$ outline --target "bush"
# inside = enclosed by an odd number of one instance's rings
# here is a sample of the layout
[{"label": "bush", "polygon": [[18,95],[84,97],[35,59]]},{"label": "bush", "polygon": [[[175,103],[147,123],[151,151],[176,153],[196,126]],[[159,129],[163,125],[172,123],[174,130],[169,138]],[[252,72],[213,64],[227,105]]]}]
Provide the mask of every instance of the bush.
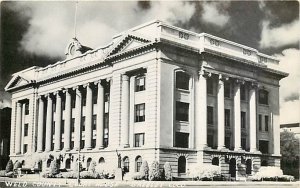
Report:
[{"label": "bush", "polygon": [[269,166],[267,167],[261,167],[257,173],[253,176],[249,178],[250,180],[255,181],[294,181],[294,177],[289,175],[283,175],[283,174],[282,170],[278,167],[275,167]]},{"label": "bush", "polygon": [[196,165],[194,169],[192,169],[191,175],[194,180],[213,180],[213,178],[222,176],[221,175],[221,167],[215,165],[207,164],[204,164],[200,165]]},{"label": "bush", "polygon": [[146,160],[145,159],[142,163],[140,171],[140,175],[141,175],[143,180],[148,180],[149,174],[149,168],[148,164]]},{"label": "bush", "polygon": [[133,180],[143,180],[145,178],[143,174],[141,172],[137,172],[133,174],[132,177]]},{"label": "bush", "polygon": [[13,169],[16,170],[17,170],[17,169],[22,167],[22,165],[18,160],[14,165]]},{"label": "bush", "polygon": [[89,166],[88,171],[92,172],[93,173],[97,172],[96,171],[95,167],[96,169],[96,162],[95,161],[91,161],[90,165]]},{"label": "bush", "polygon": [[6,173],[13,171],[13,164],[12,160],[9,160],[6,166],[6,171],[5,169]]},{"label": "bush", "polygon": [[58,165],[57,160],[52,160],[51,164],[50,165],[50,173],[53,175],[59,174],[60,170],[59,172],[59,163]]},{"label": "bush", "polygon": [[[78,172],[78,164],[76,160],[74,163],[73,161],[72,169],[74,172]],[[80,171],[82,171],[82,164],[81,162],[79,167]]]},{"label": "bush", "polygon": [[80,173],[80,178],[85,179],[98,179],[100,177],[98,173],[96,172],[92,173],[94,172],[88,171],[84,171]]},{"label": "bush", "polygon": [[77,178],[78,174],[78,172],[68,172],[64,173],[61,173],[62,177],[62,178],[75,179]]},{"label": "bush", "polygon": [[167,181],[172,181],[173,177],[172,174],[172,170],[169,162],[166,162],[164,165],[164,179]]},{"label": "bush", "polygon": [[149,174],[149,180],[151,181],[155,181],[160,180],[160,177],[159,164],[157,161],[153,161],[153,164],[152,162]]}]

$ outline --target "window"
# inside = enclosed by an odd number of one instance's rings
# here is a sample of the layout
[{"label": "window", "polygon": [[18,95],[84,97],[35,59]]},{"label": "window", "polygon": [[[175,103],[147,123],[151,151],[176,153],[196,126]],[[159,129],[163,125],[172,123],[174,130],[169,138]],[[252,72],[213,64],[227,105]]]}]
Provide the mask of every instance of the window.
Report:
[{"label": "window", "polygon": [[104,148],[108,147],[108,138],[104,138],[103,140],[104,144],[103,142]]},{"label": "window", "polygon": [[62,105],[61,103],[62,107],[62,110],[65,110],[65,103],[66,105],[65,100],[65,96],[62,100]]},{"label": "window", "polygon": [[209,125],[213,125],[213,107],[209,106],[207,106],[207,124]]},{"label": "window", "polygon": [[52,134],[55,134],[55,122],[53,122],[52,125]]},{"label": "window", "polygon": [[259,114],[259,131],[263,130],[262,129],[262,116],[263,115]]},{"label": "window", "polygon": [[212,160],[212,165],[220,166],[219,165],[219,158],[218,157],[214,157]]},{"label": "window", "polygon": [[224,82],[224,97],[229,98],[231,97],[231,84],[228,82]]},{"label": "window", "polygon": [[26,153],[27,153],[28,148],[28,144],[24,144],[24,146],[23,150],[24,148],[23,152]]},{"label": "window", "polygon": [[243,112],[242,110],[241,115],[241,128],[246,128],[246,112]]},{"label": "window", "polygon": [[246,150],[246,138],[241,138],[241,146],[243,150]]},{"label": "window", "polygon": [[70,148],[73,149],[74,147],[74,141],[71,141]]},{"label": "window", "polygon": [[189,119],[189,103],[186,103],[177,101],[176,104],[176,120],[181,121],[188,121]]},{"label": "window", "polygon": [[139,156],[137,157],[136,158],[136,172],[139,172],[142,164],[142,158],[143,157]]},{"label": "window", "polygon": [[108,130],[109,124],[109,115],[110,114],[106,113],[104,115],[104,128],[107,128]]},{"label": "window", "polygon": [[230,136],[225,136],[225,146],[226,148],[230,148],[230,139],[231,141]]},{"label": "window", "polygon": [[124,166],[124,172],[129,172],[129,159],[126,155],[123,159],[123,164],[124,162],[123,168]]},{"label": "window", "polygon": [[175,147],[188,148],[189,146],[189,133],[176,132],[176,136],[175,140],[176,144],[175,142]]},{"label": "window", "polygon": [[28,124],[24,124],[24,136],[28,136]]},{"label": "window", "polygon": [[268,132],[269,124],[269,116],[266,115],[265,118],[265,131]]},{"label": "window", "polygon": [[213,139],[214,139],[213,135],[207,135],[207,141],[208,147],[214,148],[213,147]]},{"label": "window", "polygon": [[252,164],[251,159],[247,159],[249,160],[246,160],[246,174],[251,174],[252,170]]},{"label": "window", "polygon": [[83,149],[85,144],[85,140],[81,140],[80,143],[80,148]]},{"label": "window", "polygon": [[87,168],[88,170],[91,163],[92,159],[92,158],[88,158],[87,161]]},{"label": "window", "polygon": [[63,134],[64,133],[65,121],[66,120],[62,120],[61,123],[61,133]]},{"label": "window", "polygon": [[104,164],[105,163],[105,159],[102,157],[100,157],[99,162],[99,164]]},{"label": "window", "polygon": [[92,139],[92,148],[95,148],[96,146],[96,139]]},{"label": "window", "polygon": [[71,98],[71,104],[72,108],[75,108],[76,100],[75,96],[73,95]]},{"label": "window", "polygon": [[52,108],[53,106],[53,112],[56,112],[56,102],[57,101],[53,102]]},{"label": "window", "polygon": [[75,118],[72,118],[71,121],[71,132],[74,132],[75,128]]},{"label": "window", "polygon": [[98,95],[98,91],[99,90],[95,89],[94,88],[92,96],[93,104],[97,104]]},{"label": "window", "polygon": [[268,164],[267,160],[262,160],[261,162],[261,166],[268,166]]},{"label": "window", "polygon": [[186,158],[184,156],[180,156],[178,159],[178,173],[186,173]]},{"label": "window", "polygon": [[25,103],[25,115],[28,115],[29,113],[29,103]]},{"label": "window", "polygon": [[263,140],[259,140],[259,151],[264,154],[268,154],[268,153],[269,149],[268,151],[269,143],[270,142]]},{"label": "window", "polygon": [[135,78],[135,91],[137,92],[145,90],[145,76],[139,76]]},{"label": "window", "polygon": [[213,91],[214,87],[212,86],[214,86],[213,81],[211,78],[207,78],[207,94],[213,95],[214,94]]},{"label": "window", "polygon": [[260,90],[259,91],[259,103],[262,104],[268,105],[268,91],[262,89]]},{"label": "window", "polygon": [[82,130],[80,131],[85,131],[85,119],[86,119],[84,115],[81,119],[81,124]]},{"label": "window", "polygon": [[96,130],[96,127],[97,115],[93,115],[92,118],[92,130]]},{"label": "window", "polygon": [[176,72],[176,88],[178,89],[189,90],[189,81],[190,77],[187,73],[181,72]]},{"label": "window", "polygon": [[82,92],[82,98],[81,96],[82,100],[82,106],[86,106],[86,98],[87,90],[85,87]]},{"label": "window", "polygon": [[50,159],[48,159],[47,162],[47,168],[49,168],[51,164],[52,160]]},{"label": "window", "polygon": [[71,159],[66,159],[66,163],[65,167],[66,169],[70,169],[71,167]]},{"label": "window", "polygon": [[225,125],[226,127],[230,127],[230,109],[225,109]]},{"label": "window", "polygon": [[241,100],[244,100],[245,102],[246,98],[246,88],[244,84],[243,83],[240,87],[240,94]]},{"label": "window", "polygon": [[61,141],[60,146],[61,149],[64,148],[64,142],[62,142]]},{"label": "window", "polygon": [[137,147],[142,147],[140,146],[144,145],[144,133],[137,133],[139,134],[135,134],[135,142],[134,146]]},{"label": "window", "polygon": [[108,102],[110,99],[110,93],[105,93],[104,96],[104,102]]},{"label": "window", "polygon": [[139,104],[135,105],[135,122],[144,122],[145,120],[145,103],[141,104]]}]

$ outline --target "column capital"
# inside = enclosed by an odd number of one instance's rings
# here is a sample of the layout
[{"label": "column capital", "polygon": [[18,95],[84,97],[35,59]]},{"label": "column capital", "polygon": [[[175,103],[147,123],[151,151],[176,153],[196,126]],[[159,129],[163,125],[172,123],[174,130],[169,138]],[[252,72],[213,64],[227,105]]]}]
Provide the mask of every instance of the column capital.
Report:
[{"label": "column capital", "polygon": [[198,73],[199,76],[203,76],[204,78],[208,78],[212,76],[212,73],[206,70],[200,70]]},{"label": "column capital", "polygon": [[122,81],[129,81],[129,76],[125,74],[122,74]]},{"label": "column capital", "polygon": [[38,97],[36,98],[43,100],[44,99],[44,95],[38,95]]},{"label": "column capital", "polygon": [[219,74],[219,80],[222,81],[228,81],[229,80],[229,76],[223,74]]},{"label": "column capital", "polygon": [[250,86],[252,89],[256,89],[260,87],[258,83],[259,82],[250,82]]},{"label": "column capital", "polygon": [[234,81],[235,85],[242,85],[240,84],[244,85],[245,84],[245,80],[244,80],[240,78],[234,78]]},{"label": "column capital", "polygon": [[100,79],[101,80],[97,80],[93,82],[96,86],[97,85],[101,84],[102,80]]}]

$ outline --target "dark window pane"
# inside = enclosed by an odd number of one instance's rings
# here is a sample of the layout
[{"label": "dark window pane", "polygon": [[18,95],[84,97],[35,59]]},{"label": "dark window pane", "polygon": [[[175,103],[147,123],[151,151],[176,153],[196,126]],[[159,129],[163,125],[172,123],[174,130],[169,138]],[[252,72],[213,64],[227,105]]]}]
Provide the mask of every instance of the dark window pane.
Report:
[{"label": "dark window pane", "polygon": [[176,141],[175,146],[176,147],[188,148],[189,146],[189,133],[176,132],[176,136],[175,141]]},{"label": "dark window pane", "polygon": [[176,105],[176,120],[181,121],[189,121],[189,103],[179,102],[177,100]]},{"label": "dark window pane", "polygon": [[93,115],[92,118],[92,130],[96,130],[96,127],[97,115]]},{"label": "dark window pane", "polygon": [[259,90],[259,103],[262,104],[268,105],[268,91],[264,90]]},{"label": "dark window pane", "polygon": [[246,128],[246,112],[241,112],[241,128]]},{"label": "dark window pane", "polygon": [[213,148],[213,142],[214,136],[212,135],[207,135],[207,141],[208,147],[209,147]]},{"label": "dark window pane", "polygon": [[139,134],[135,134],[135,145],[133,146],[138,147],[142,147],[140,146],[144,145],[144,133],[137,133]]},{"label": "dark window pane", "polygon": [[26,103],[25,106],[25,115],[28,115],[29,113],[29,103]]},{"label": "dark window pane", "polygon": [[259,151],[264,154],[268,154],[269,150],[268,152],[269,145],[269,142],[264,140],[259,140]]},{"label": "dark window pane", "polygon": [[231,84],[228,82],[224,82],[224,95],[226,98],[230,98],[231,96]]},{"label": "dark window pane", "polygon": [[269,125],[269,116],[265,116],[265,131],[268,131]]},{"label": "dark window pane", "polygon": [[180,156],[178,159],[178,173],[186,173],[186,160],[184,156]]},{"label": "dark window pane", "polygon": [[230,127],[230,109],[225,109],[225,125],[226,127]]},{"label": "dark window pane", "polygon": [[85,117],[83,117],[81,118],[81,122],[82,130],[80,131],[85,131]]},{"label": "dark window pane", "polygon": [[213,123],[213,107],[209,106],[207,106],[207,124],[212,125],[213,125],[214,121]]},{"label": "dark window pane", "polygon": [[262,129],[262,116],[263,115],[259,114],[259,131],[263,130]]},{"label": "dark window pane", "polygon": [[65,120],[62,120],[61,123],[61,132],[63,135],[64,132]]},{"label": "dark window pane", "polygon": [[227,136],[225,138],[225,146],[226,148],[230,148],[230,138],[231,137]]},{"label": "dark window pane", "polygon": [[142,159],[139,155],[139,157],[137,157],[136,162],[136,172],[139,172],[142,164]]},{"label": "dark window pane", "polygon": [[189,82],[190,76],[187,74],[183,72],[176,72],[176,88],[179,89],[189,90]]},{"label": "dark window pane", "polygon": [[246,88],[244,84],[243,83],[240,87],[240,94],[241,100],[246,100]]},{"label": "dark window pane", "polygon": [[124,172],[129,172],[129,159],[126,155],[126,157],[124,157],[123,162]]},{"label": "dark window pane", "polygon": [[214,88],[213,79],[209,78],[207,78],[207,94],[213,95]]},{"label": "dark window pane", "polygon": [[135,122],[141,122],[145,121],[145,104],[143,103],[144,104],[139,104],[135,105]]},{"label": "dark window pane", "polygon": [[28,136],[28,124],[24,124],[24,136]]},{"label": "dark window pane", "polygon": [[137,92],[145,90],[145,76],[139,76],[135,78],[135,91]]},{"label": "dark window pane", "polygon": [[243,150],[246,150],[246,138],[241,138],[241,146]]}]

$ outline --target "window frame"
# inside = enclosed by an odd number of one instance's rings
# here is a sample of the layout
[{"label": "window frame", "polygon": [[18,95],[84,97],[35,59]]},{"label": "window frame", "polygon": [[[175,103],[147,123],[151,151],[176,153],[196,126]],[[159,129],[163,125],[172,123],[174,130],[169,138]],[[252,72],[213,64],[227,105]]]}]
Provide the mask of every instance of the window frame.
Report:
[{"label": "window frame", "polygon": [[142,157],[141,156],[137,156],[135,162],[135,170],[136,172],[140,172],[142,164]]},{"label": "window frame", "polygon": [[264,89],[260,89],[258,92],[258,103],[262,105],[269,105],[269,93],[268,91]]},{"label": "window frame", "polygon": [[178,121],[189,122],[189,118],[190,114],[189,115],[190,108],[190,104],[185,102],[177,101],[176,100],[176,104],[175,109],[176,107],[175,117],[176,121]]},{"label": "window frame", "polygon": [[247,115],[245,111],[241,111],[241,128],[244,129],[245,129],[247,125],[246,121],[247,123]]},{"label": "window frame", "polygon": [[[139,122],[145,122],[145,103],[141,103],[139,104],[135,104],[135,108],[134,119],[136,123]],[[141,117],[142,112],[143,114]]]},{"label": "window frame", "polygon": [[269,116],[267,115],[265,115],[264,119],[265,117],[265,127],[264,131],[267,132],[269,131]]},{"label": "window frame", "polygon": [[214,107],[212,106],[207,106],[207,124],[209,125],[213,125],[214,123]]},{"label": "window frame", "polygon": [[[191,78],[190,74],[186,73],[188,72],[183,71],[179,70],[181,71],[176,71],[175,74],[175,88],[181,90],[189,91],[190,89],[190,82]],[[185,80],[186,78],[187,80]],[[185,82],[187,81],[187,83]],[[181,74],[183,75],[180,75]]]},{"label": "window frame", "polygon": [[145,141],[145,133],[136,133],[134,136],[134,147],[142,147],[144,145]]},{"label": "window frame", "polygon": [[[135,92],[138,92],[146,90],[146,78],[145,74],[141,74],[143,75],[139,75],[135,77]],[[143,85],[140,85],[141,81],[142,79],[143,81]]]},{"label": "window frame", "polygon": [[30,124],[26,123],[24,125],[24,137],[27,137],[28,135],[29,125]]}]

